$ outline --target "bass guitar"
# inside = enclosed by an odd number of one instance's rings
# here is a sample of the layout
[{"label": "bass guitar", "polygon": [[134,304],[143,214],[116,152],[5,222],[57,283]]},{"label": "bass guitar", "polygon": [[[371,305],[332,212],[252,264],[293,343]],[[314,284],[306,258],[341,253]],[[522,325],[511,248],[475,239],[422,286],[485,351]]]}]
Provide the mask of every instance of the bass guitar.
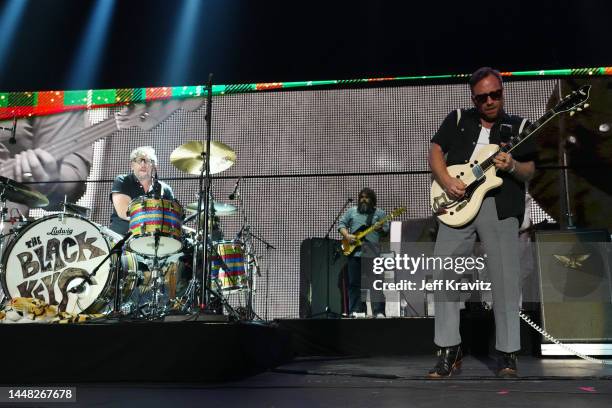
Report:
[{"label": "bass guitar", "polygon": [[368,227],[364,226],[361,227],[356,231],[353,234],[356,238],[354,242],[349,242],[349,240],[344,237],[341,244],[342,250],[344,255],[348,256],[355,252],[362,244],[365,237],[372,232],[382,227],[385,223],[394,218],[402,214],[406,211],[406,207],[401,207],[396,209],[390,214]]}]

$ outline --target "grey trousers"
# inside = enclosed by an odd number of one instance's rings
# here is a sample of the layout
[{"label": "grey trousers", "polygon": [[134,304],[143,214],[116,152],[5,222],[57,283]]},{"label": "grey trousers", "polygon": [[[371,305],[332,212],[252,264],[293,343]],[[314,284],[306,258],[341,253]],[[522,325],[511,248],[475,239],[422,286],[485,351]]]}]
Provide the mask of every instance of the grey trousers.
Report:
[{"label": "grey trousers", "polygon": [[[513,352],[520,349],[520,320],[519,316],[520,278],[520,268],[518,234],[518,220],[513,217],[502,220],[498,220],[494,197],[489,197],[484,200],[478,215],[472,222],[461,228],[452,228],[440,223],[434,252],[436,256],[471,256],[477,233],[485,251],[487,268],[491,283],[496,332],[496,349],[503,352]],[[461,343],[459,328],[460,322],[460,301],[450,301],[439,292],[434,295],[435,302],[435,344],[441,347],[449,347]],[[448,273],[437,270],[433,272],[435,279],[448,278]]]}]

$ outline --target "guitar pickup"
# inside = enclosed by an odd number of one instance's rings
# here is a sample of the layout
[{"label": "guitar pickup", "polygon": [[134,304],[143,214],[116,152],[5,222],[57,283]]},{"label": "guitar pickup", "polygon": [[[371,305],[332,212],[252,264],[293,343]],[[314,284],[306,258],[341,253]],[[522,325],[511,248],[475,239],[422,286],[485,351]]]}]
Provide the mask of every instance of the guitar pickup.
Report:
[{"label": "guitar pickup", "polygon": [[477,180],[480,180],[483,176],[484,178],[484,173],[480,165],[474,165],[473,169],[472,167],[472,172],[474,176]]}]

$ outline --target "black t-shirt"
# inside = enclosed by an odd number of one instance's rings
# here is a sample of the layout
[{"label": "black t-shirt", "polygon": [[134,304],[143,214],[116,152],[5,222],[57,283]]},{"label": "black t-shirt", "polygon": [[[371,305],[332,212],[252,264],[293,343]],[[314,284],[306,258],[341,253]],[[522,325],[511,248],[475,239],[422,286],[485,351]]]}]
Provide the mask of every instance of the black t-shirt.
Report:
[{"label": "black t-shirt", "polygon": [[[446,165],[467,164],[476,146],[481,129],[480,115],[474,107],[468,110],[462,110],[460,120],[457,124],[457,110],[449,113],[436,133],[431,140],[432,143],[437,143],[446,155]],[[496,174],[503,179],[503,184],[499,187],[488,192],[487,196],[494,196],[499,219],[511,217],[517,217],[521,222],[525,208],[525,184],[506,172],[501,171]],[[520,117],[503,113],[493,126],[490,133],[490,144],[499,144],[507,141],[513,136],[517,135],[522,126],[523,130],[530,125]],[[534,137],[529,137],[517,146],[510,152],[513,158],[520,162],[537,161],[537,147]],[[501,124],[510,125],[502,128]]]},{"label": "black t-shirt", "polygon": [[[127,195],[132,199],[146,195],[143,187],[136,177],[131,173],[117,176],[113,183],[110,198],[112,204],[112,193],[119,193]],[[122,235],[126,234],[129,228],[129,222],[119,217],[113,205],[113,211],[111,217],[111,222],[110,229]],[[160,181],[154,190],[149,192],[149,194],[153,194],[166,199],[174,199],[173,191],[169,185]]]}]

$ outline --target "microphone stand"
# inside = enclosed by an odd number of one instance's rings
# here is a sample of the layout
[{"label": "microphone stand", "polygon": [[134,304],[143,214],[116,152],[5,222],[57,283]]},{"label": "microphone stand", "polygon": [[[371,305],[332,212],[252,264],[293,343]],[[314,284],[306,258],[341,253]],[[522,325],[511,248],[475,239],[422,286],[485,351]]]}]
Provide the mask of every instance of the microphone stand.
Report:
[{"label": "microphone stand", "polygon": [[112,314],[118,316],[120,313],[120,280],[121,278],[120,257],[123,247],[132,234],[130,230],[122,239],[115,243],[109,252],[92,271],[91,273],[87,275],[81,283],[68,291],[71,293],[82,293],[85,289],[85,285],[88,284],[92,285],[96,284],[95,279],[93,279],[103,264],[113,255],[118,254],[118,256],[115,262],[116,273],[115,288],[115,296]]},{"label": "microphone stand", "polygon": [[343,206],[337,214],[334,220],[330,226],[324,238],[326,254],[326,303],[324,311],[315,314],[310,317],[315,318],[319,316],[325,316],[325,318],[333,317],[334,318],[338,318],[342,315],[338,313],[331,310],[330,305],[330,286],[329,282],[330,278],[330,247],[337,251],[337,240],[330,240],[329,236],[332,230],[336,224],[338,220],[344,212],[347,207],[353,200],[351,199],[347,199]]}]

